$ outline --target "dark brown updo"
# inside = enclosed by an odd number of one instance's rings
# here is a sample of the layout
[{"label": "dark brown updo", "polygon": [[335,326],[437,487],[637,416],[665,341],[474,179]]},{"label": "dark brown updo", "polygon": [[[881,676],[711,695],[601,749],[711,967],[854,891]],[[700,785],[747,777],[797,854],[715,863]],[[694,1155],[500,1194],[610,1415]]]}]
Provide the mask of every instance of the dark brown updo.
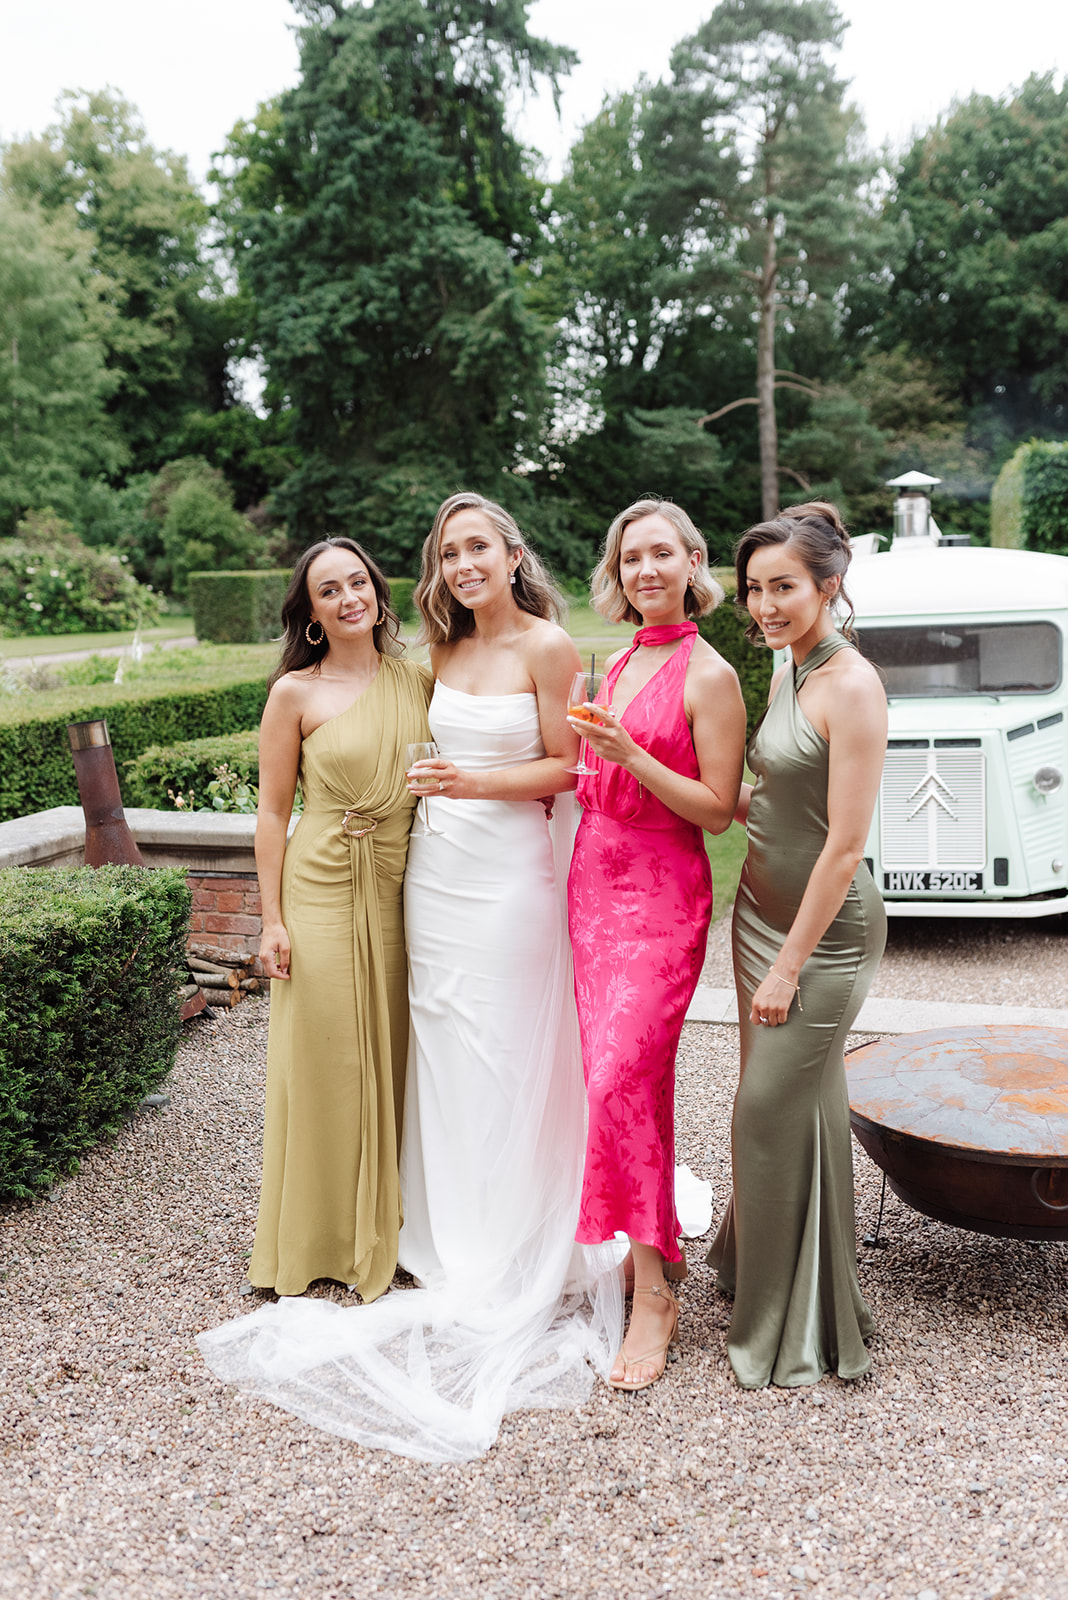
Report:
[{"label": "dark brown updo", "polygon": [[[774,519],[751,526],[736,544],[734,555],[737,584],[736,605],[747,614],[747,568],[752,555],[759,549],[780,544],[793,546],[818,588],[826,594],[828,580],[836,577],[840,580],[835,597],[848,609],[845,619],[838,627],[849,640],[855,639],[853,627],[854,609],[844,586],[844,577],[852,557],[849,535],[836,507],[828,502],[810,502],[785,508]],[[764,644],[764,636],[756,621],[751,618],[744,634],[753,643]]]}]

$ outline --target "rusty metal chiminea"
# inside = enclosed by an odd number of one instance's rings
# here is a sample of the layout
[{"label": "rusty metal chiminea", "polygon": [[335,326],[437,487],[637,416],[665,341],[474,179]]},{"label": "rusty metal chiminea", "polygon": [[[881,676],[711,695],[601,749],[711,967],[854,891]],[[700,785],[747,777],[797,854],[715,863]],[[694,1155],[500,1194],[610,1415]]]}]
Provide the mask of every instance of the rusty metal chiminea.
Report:
[{"label": "rusty metal chiminea", "polygon": [[81,803],[85,816],[85,864],[94,867],[110,864],[146,865],[125,819],[112,747],[106,721],[100,719],[69,724],[67,730],[72,752]]}]

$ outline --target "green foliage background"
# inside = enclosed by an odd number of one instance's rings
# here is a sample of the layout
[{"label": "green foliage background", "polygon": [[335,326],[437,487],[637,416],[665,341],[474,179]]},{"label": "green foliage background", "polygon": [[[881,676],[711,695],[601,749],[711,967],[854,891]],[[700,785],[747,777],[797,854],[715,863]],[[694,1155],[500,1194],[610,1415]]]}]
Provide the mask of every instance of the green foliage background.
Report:
[{"label": "green foliage background", "polygon": [[[324,532],[353,534],[399,579],[414,579],[419,548],[442,497],[469,486],[505,503],[563,580],[586,577],[612,515],[640,493],[663,493],[688,507],[722,563],[739,531],[761,514],[761,486],[783,501],[834,497],[857,532],[889,529],[891,499],[883,480],[915,466],[941,478],[934,509],[943,530],[988,540],[991,483],[1023,441],[1063,442],[1068,423],[1068,88],[1044,71],[999,96],[973,95],[951,107],[896,160],[870,154],[838,68],[845,23],[831,0],[721,0],[674,49],[668,73],[611,96],[577,136],[562,177],[548,184],[515,135],[512,109],[521,93],[554,93],[574,57],[531,31],[528,0],[298,0],[299,81],[232,129],[214,173],[218,198],[210,207],[180,158],[151,146],[136,110],[113,91],[64,95],[51,128],[5,146],[0,167],[0,541],[48,507],[94,549],[122,553],[138,580],[182,599],[192,570],[283,568]],[[1043,489],[1042,549],[1064,541],[1059,494]],[[256,406],[243,399],[236,374],[251,357],[265,382]]]},{"label": "green foliage background", "polygon": [[125,762],[119,776],[126,806],[172,810],[174,802],[169,793],[186,798],[194,792],[196,808],[209,806],[207,791],[217,767],[225,764],[244,781],[259,787],[258,729],[183,741],[168,745],[152,745],[136,758]]}]

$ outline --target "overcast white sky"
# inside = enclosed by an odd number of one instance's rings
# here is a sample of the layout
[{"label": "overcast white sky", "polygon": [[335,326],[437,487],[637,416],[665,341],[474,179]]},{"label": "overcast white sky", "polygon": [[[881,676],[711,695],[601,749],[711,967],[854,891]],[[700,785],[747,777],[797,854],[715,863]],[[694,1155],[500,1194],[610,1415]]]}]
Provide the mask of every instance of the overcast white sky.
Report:
[{"label": "overcast white sky", "polygon": [[[0,0],[0,140],[42,131],[51,120],[56,98],[64,89],[114,87],[141,110],[152,143],[187,155],[195,177],[202,178],[233,124],[296,79],[297,59],[289,0],[183,0],[180,5],[162,5],[150,0]],[[839,66],[864,114],[871,143],[900,146],[953,101],[976,90],[997,95],[1035,71],[1063,74],[1068,56],[1068,6],[1061,0],[883,0],[837,0],[849,23]],[[534,32],[577,50],[582,62],[564,86],[562,122],[557,122],[550,100],[531,103],[521,112],[520,133],[547,156],[549,176],[558,171],[575,130],[596,111],[604,94],[631,87],[642,72],[655,79],[666,72],[672,45],[710,15],[715,0],[534,0],[529,13]]]}]

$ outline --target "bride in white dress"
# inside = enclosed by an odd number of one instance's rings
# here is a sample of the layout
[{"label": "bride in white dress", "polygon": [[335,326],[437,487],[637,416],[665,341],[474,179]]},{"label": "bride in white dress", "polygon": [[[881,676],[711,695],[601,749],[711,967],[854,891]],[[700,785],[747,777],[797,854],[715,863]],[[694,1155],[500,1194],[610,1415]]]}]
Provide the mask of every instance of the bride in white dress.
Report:
[{"label": "bride in white dress", "polygon": [[[505,1413],[529,1407],[574,1407],[587,1397],[595,1368],[605,1377],[621,1338],[622,1306],[618,1248],[574,1245],[584,1148],[584,1092],[566,924],[565,886],[573,823],[569,773],[578,751],[566,718],[567,689],[579,664],[574,645],[555,621],[556,591],[506,511],[467,492],[444,502],[425,544],[418,598],[437,680],[429,718],[441,755],[412,769],[411,787],[425,799],[432,833],[413,831],[404,885],[412,1020],[402,1143],[400,1263],[422,1286],[357,1308],[297,1298],[280,1301],[201,1337],[200,1344],[215,1373],[329,1431],[421,1459],[462,1461],[491,1447]],[[538,800],[560,794],[552,825]]]}]

